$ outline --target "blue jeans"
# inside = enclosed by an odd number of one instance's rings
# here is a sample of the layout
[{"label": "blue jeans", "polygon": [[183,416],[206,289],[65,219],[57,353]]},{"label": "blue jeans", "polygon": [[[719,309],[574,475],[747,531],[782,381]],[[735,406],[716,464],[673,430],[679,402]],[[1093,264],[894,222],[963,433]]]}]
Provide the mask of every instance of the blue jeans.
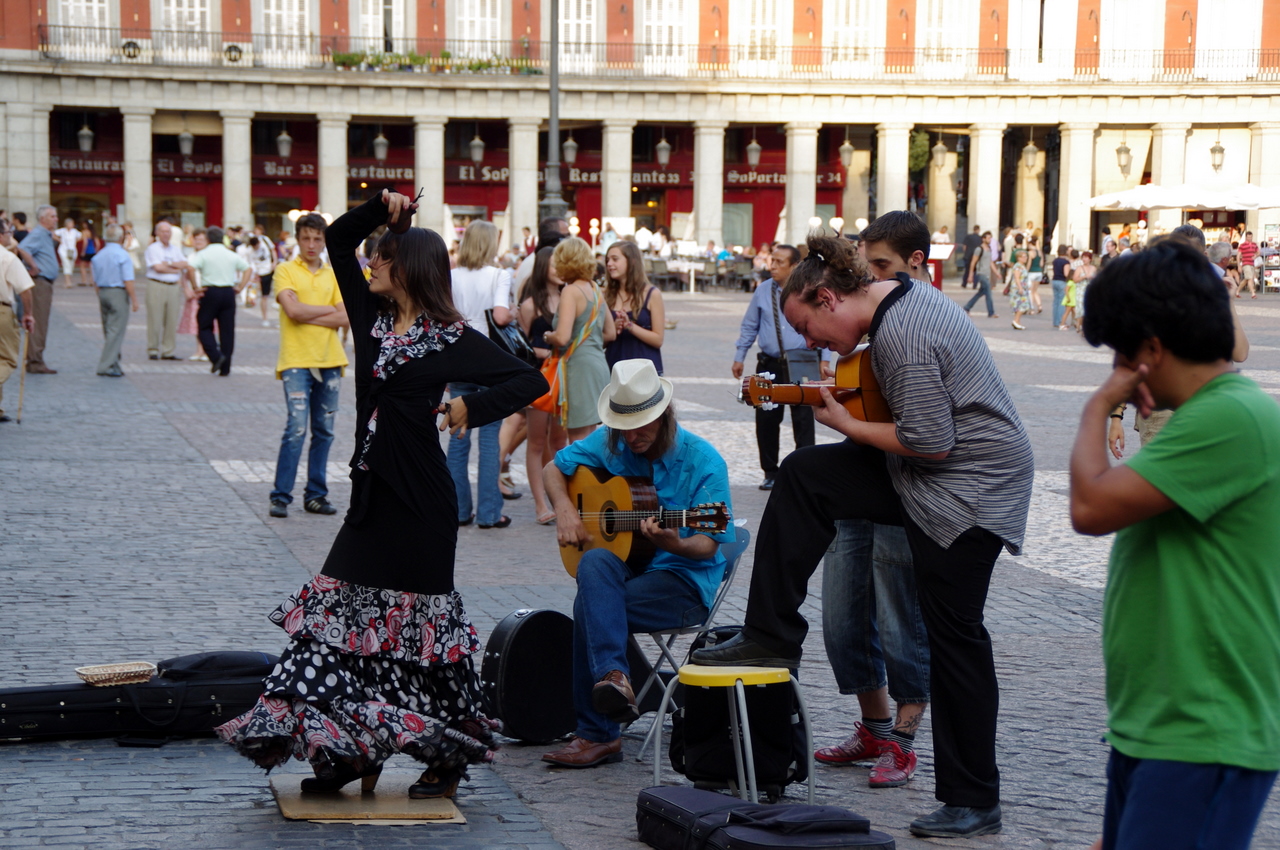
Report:
[{"label": "blue jeans", "polygon": [[858,519],[836,520],[836,536],[824,560],[823,603],[824,644],[841,694],[856,694],[874,691],[888,684],[890,695],[897,704],[929,702],[930,658],[926,631],[918,602],[911,551],[903,528]]},{"label": "blue jeans", "polygon": [[[499,487],[501,420],[475,429],[469,429],[464,435],[451,437],[448,448],[447,463],[455,488],[458,506],[458,520],[462,522],[471,519],[473,505],[468,470],[472,432],[479,430],[479,444],[476,522],[481,525],[493,525],[502,518],[502,499]],[[453,383],[448,386],[452,398],[484,390],[482,386],[466,383]]]},{"label": "blue jeans", "polygon": [[964,307],[967,313],[978,301],[981,297],[985,296],[988,313],[988,317],[994,317],[996,313],[990,288],[989,279],[988,275],[974,274],[974,284],[977,291]]},{"label": "blue jeans", "polygon": [[341,375],[341,368],[316,369],[320,376],[318,381],[310,369],[298,368],[283,370],[282,379],[288,414],[288,420],[281,440],[274,485],[269,499],[290,503],[309,418],[312,436],[308,460],[308,474],[303,501],[327,496],[326,467],[330,448],[334,437],[333,424],[337,409]]},{"label": "blue jeans", "polygon": [[1103,829],[1103,850],[1248,850],[1253,832],[1278,773],[1220,764],[1206,764],[1132,758],[1112,749],[1107,768],[1108,780]]},{"label": "blue jeans", "polygon": [[1063,304],[1066,292],[1067,280],[1051,280],[1053,299],[1053,310],[1052,314],[1054,327],[1061,326],[1065,308]]},{"label": "blue jeans", "polygon": [[[704,621],[708,612],[695,588],[672,570],[655,570],[636,575],[619,557],[602,548],[586,551],[580,561],[576,577],[578,586],[574,604],[573,691],[577,723],[576,735],[595,742],[608,742],[619,738],[620,725],[608,719],[592,707],[592,687],[611,670],[619,670],[631,677],[625,653],[630,634],[697,625]],[[638,689],[643,683],[634,682],[633,687]]]}]

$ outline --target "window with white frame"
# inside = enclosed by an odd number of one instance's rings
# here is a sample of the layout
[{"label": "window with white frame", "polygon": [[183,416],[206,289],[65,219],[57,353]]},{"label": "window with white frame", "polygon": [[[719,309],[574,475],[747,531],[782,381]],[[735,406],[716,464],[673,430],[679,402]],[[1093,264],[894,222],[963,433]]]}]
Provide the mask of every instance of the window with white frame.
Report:
[{"label": "window with white frame", "polygon": [[263,29],[267,35],[279,37],[301,37],[306,35],[308,31],[309,10],[307,0],[263,0]]},{"label": "window with white frame", "polygon": [[377,52],[397,52],[393,40],[400,37],[405,31],[402,0],[360,0],[358,31],[366,50]]},{"label": "window with white frame", "polygon": [[563,70],[575,72],[583,72],[591,70],[594,66],[594,44],[596,40],[597,16],[600,4],[595,0],[562,0],[560,7],[560,17],[561,61]]},{"label": "window with white frame", "polygon": [[647,73],[681,73],[686,70],[689,59],[689,32],[696,32],[696,23],[690,20],[690,12],[694,7],[693,0],[643,0],[640,9],[640,19],[637,27],[639,40],[643,43],[644,59]]},{"label": "window with white frame", "polygon": [[91,27],[106,27],[110,25],[108,0],[63,0],[54,7],[58,13],[56,23],[66,26]]},{"label": "window with white frame", "polygon": [[790,46],[792,26],[792,0],[731,0],[729,18],[730,40],[739,63],[754,63],[746,66],[740,65],[740,69],[748,73],[771,73],[775,70],[771,64],[755,64],[760,63],[775,63],[785,58],[779,54]]},{"label": "window with white frame", "polygon": [[210,31],[210,15],[209,0],[163,0],[161,7],[161,30],[202,34]]},{"label": "window with white frame", "polygon": [[871,0],[842,0],[828,5],[824,10],[828,28],[825,41],[832,49],[833,61],[858,61],[868,59],[871,47],[877,43],[876,32],[883,38],[884,24],[882,17],[877,31],[875,27],[875,3]]},{"label": "window with white frame", "polygon": [[962,49],[973,46],[970,34],[977,35],[970,23],[976,21],[980,10],[976,0],[922,0],[917,5],[917,32],[916,45],[923,61],[945,63],[960,61]]},{"label": "window with white frame", "polygon": [[499,0],[457,0],[456,31],[459,38],[465,41],[495,42],[500,38],[501,11]]}]

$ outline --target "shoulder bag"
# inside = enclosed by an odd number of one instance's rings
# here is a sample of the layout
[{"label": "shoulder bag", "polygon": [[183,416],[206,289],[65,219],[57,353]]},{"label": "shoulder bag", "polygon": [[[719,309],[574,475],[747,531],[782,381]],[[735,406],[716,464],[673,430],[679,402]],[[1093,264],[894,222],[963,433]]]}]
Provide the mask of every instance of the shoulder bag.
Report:
[{"label": "shoulder bag", "polygon": [[590,317],[579,334],[561,354],[553,347],[550,355],[542,362],[540,370],[550,386],[549,392],[532,403],[532,407],[552,415],[560,424],[568,420],[568,402],[563,373],[563,363],[571,356],[578,346],[589,334],[599,314],[601,296],[598,286],[592,283],[596,295]]}]

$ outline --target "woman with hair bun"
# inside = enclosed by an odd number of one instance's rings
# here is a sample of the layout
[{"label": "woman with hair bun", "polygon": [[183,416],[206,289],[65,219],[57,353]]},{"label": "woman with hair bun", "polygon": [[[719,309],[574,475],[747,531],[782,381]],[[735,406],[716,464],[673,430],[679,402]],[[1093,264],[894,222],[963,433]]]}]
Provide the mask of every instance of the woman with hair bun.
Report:
[{"label": "woman with hair bun", "polygon": [[[1023,544],[1034,470],[1030,441],[984,340],[963,309],[940,291],[900,273],[890,280],[869,281],[855,247],[841,238],[810,237],[808,256],[793,271],[783,292],[783,314],[808,345],[849,354],[869,335],[871,367],[893,417],[889,422],[858,420],[823,387],[816,418],[850,439],[796,450],[783,461],[760,524],[744,630],[731,640],[693,653],[693,663],[726,666],[746,664],[797,667],[808,625],[800,613],[809,580],[833,540],[837,519],[862,519],[903,527],[912,553],[918,597],[929,640],[937,796],[943,807],[912,822],[909,831],[918,836],[967,837],[1000,831],[1002,821],[995,749],[998,691],[990,639],[982,620],[991,573],[1001,548],[1017,554]],[[889,212],[893,228],[928,230],[909,212]]]},{"label": "woman with hair bun", "polygon": [[560,415],[571,442],[584,438],[600,423],[596,402],[611,378],[603,347],[616,339],[615,321],[598,286],[593,282],[596,266],[594,255],[586,242],[577,237],[569,237],[556,245],[551,260],[555,275],[565,283],[551,331],[543,335],[546,342],[562,351],[559,394]]},{"label": "woman with hair bun", "polygon": [[[350,508],[320,573],[269,615],[292,639],[253,709],[216,729],[218,735],[258,765],[270,769],[292,758],[310,761],[316,776],[302,781],[304,793],[332,793],[358,778],[371,791],[386,760],[399,751],[425,764],[426,770],[408,792],[413,799],[452,796],[468,765],[492,760],[495,723],[485,717],[473,657],[482,648],[454,585],[457,503],[436,427],[456,433],[502,419],[548,391],[543,376],[466,326],[452,299],[447,248],[436,232],[407,226],[415,206],[404,196],[386,191],[337,219],[325,232],[326,244],[350,320],[356,372],[356,428]],[[383,223],[388,227],[370,258],[367,283],[356,257],[356,246]],[[441,403],[447,382],[470,382],[488,388]]]}]

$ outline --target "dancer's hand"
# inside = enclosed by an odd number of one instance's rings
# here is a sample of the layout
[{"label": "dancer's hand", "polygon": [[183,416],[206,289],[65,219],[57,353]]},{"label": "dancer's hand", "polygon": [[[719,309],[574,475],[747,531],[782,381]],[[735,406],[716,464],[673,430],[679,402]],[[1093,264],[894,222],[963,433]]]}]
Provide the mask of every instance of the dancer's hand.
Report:
[{"label": "dancer's hand", "polygon": [[466,434],[468,427],[468,417],[466,405],[461,397],[453,398],[448,402],[442,402],[437,412],[443,415],[439,425],[439,430],[443,432],[448,429],[451,436],[460,437]]},{"label": "dancer's hand", "polygon": [[408,230],[413,213],[417,210],[417,205],[408,196],[383,189],[382,200],[388,210],[387,228],[395,233],[402,234]]}]

